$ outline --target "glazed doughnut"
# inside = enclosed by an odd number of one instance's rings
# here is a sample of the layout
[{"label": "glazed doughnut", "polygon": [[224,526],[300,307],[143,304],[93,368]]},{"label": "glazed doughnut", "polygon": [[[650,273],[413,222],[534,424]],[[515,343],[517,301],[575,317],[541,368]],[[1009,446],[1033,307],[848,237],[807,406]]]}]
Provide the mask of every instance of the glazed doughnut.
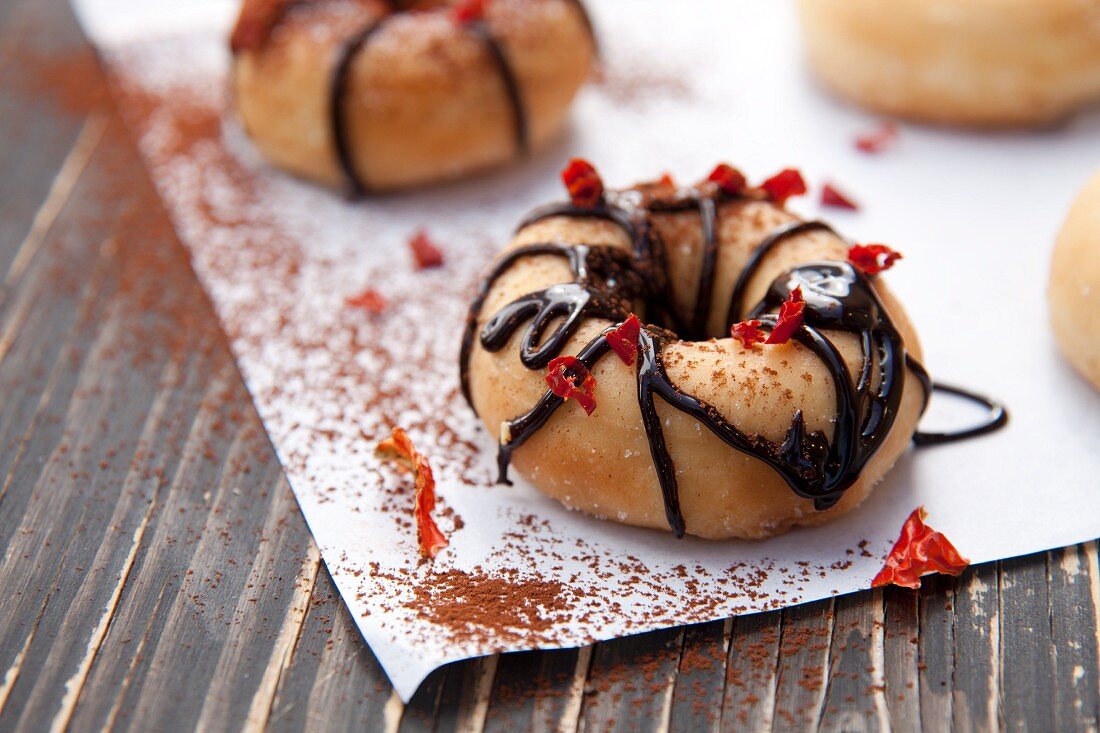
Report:
[{"label": "glazed doughnut", "polygon": [[1053,256],[1048,292],[1050,312],[1054,335],[1065,356],[1096,388],[1100,390],[1100,172],[1085,187],[1072,206],[1057,240]]},{"label": "glazed doughnut", "polygon": [[418,0],[246,0],[231,39],[233,96],[242,125],[261,152],[273,163],[299,176],[359,194],[392,190],[460,177],[512,161],[548,143],[563,127],[570,102],[590,71],[595,54],[595,37],[581,0]]},{"label": "glazed doughnut", "polygon": [[[587,174],[598,196],[538,210],[525,220],[485,280],[471,308],[459,357],[465,396],[492,434],[500,436],[500,479],[506,482],[510,464],[541,491],[575,509],[618,522],[711,538],[761,538],[835,517],[858,505],[908,446],[931,389],[914,331],[902,307],[871,266],[864,271],[847,260],[854,249],[823,222],[803,221],[782,206],[784,196],[746,187],[737,171],[721,165],[706,182],[681,190],[666,180],[612,193]],[[798,287],[804,300],[803,320],[786,343],[764,344],[730,336],[733,323],[777,335]],[[571,383],[590,389],[591,404],[565,399],[553,385],[555,371]],[[620,354],[624,340],[636,344],[634,359]]]},{"label": "glazed doughnut", "polygon": [[1082,106],[1100,100],[1100,4],[1091,0],[855,0],[800,0],[802,33],[812,69],[834,92],[876,112],[922,121],[973,126],[1028,126],[1055,123]]}]

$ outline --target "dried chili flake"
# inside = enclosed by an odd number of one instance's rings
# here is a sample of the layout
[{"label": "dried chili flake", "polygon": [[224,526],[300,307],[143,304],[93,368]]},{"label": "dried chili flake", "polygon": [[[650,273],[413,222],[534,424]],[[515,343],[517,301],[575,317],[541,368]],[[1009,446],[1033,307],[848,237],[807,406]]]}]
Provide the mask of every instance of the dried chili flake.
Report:
[{"label": "dried chili flake", "polygon": [[457,4],[453,6],[451,11],[453,20],[459,24],[466,24],[485,20],[488,3],[488,0],[461,0]]},{"label": "dried chili flake", "polygon": [[635,364],[638,352],[638,341],[640,334],[641,322],[633,312],[626,320],[606,335],[606,339],[610,347],[614,352],[626,365],[630,366]]},{"label": "dried chili flake", "polygon": [[395,427],[390,437],[378,443],[377,450],[381,455],[399,460],[414,472],[415,484],[414,514],[416,523],[419,549],[421,554],[429,558],[434,558],[439,551],[448,545],[448,541],[439,529],[432,516],[436,501],[434,477],[430,466],[424,455],[417,451],[407,433],[401,427]]},{"label": "dried chili flake", "polygon": [[855,139],[855,146],[859,151],[870,154],[878,154],[892,147],[898,137],[899,129],[896,123],[889,121],[883,121],[874,129],[858,135]]},{"label": "dried chili flake", "polygon": [[724,163],[719,163],[708,176],[707,180],[716,184],[721,191],[727,194],[735,196],[742,194],[747,186],[747,181],[745,177],[741,172],[729,165]]},{"label": "dried chili flake", "polygon": [[917,507],[905,521],[899,538],[891,550],[882,569],[872,581],[872,587],[879,587],[891,584],[919,590],[921,575],[936,572],[957,576],[969,565],[969,560],[963,557],[948,539],[941,533],[933,530],[923,522],[927,515],[923,507]]},{"label": "dried chili flake", "polygon": [[828,207],[841,208],[855,211],[859,209],[858,205],[847,196],[843,194],[831,183],[826,183],[823,187],[821,195],[821,204]]},{"label": "dried chili flake", "polygon": [[733,325],[730,330],[731,337],[740,340],[742,344],[745,348],[751,348],[756,344],[764,342],[767,336],[765,332],[760,329],[761,323],[758,319],[740,322]]},{"label": "dried chili flake", "polygon": [[388,307],[388,301],[376,290],[372,288],[368,288],[357,295],[345,298],[346,305],[350,307],[362,309],[368,312],[376,315],[385,311]]},{"label": "dried chili flake", "polygon": [[769,199],[782,206],[790,197],[805,194],[808,190],[804,179],[798,169],[787,168],[764,181],[760,187],[765,193]]},{"label": "dried chili flake", "polygon": [[585,159],[573,158],[561,173],[562,179],[568,191],[573,205],[582,208],[593,208],[601,202],[604,194],[603,182],[595,168]]},{"label": "dried chili flake", "polygon": [[576,400],[589,416],[596,408],[596,401],[594,395],[596,381],[587,368],[580,360],[572,356],[562,356],[549,361],[546,381],[552,393],[566,400],[571,398]]},{"label": "dried chili flake", "polygon": [[856,244],[848,249],[848,260],[868,275],[875,275],[892,267],[897,260],[903,259],[902,254],[883,244],[876,244],[862,245]]},{"label": "dried chili flake", "polygon": [[743,320],[739,323],[729,327],[729,335],[741,342],[741,346],[747,349],[751,349],[754,343],[762,343],[764,339],[768,338],[768,335],[761,330],[759,320]]},{"label": "dried chili flake", "polygon": [[408,245],[412,253],[416,270],[421,270],[440,267],[444,264],[444,254],[430,238],[425,229],[419,229],[408,241]]},{"label": "dried chili flake", "polygon": [[787,299],[781,306],[777,322],[765,343],[771,345],[787,343],[802,325],[804,316],[805,302],[800,285],[791,291]]},{"label": "dried chili flake", "polygon": [[658,181],[658,185],[662,186],[662,187],[675,189],[676,187],[675,181],[673,177],[670,173],[666,172],[661,177]]}]

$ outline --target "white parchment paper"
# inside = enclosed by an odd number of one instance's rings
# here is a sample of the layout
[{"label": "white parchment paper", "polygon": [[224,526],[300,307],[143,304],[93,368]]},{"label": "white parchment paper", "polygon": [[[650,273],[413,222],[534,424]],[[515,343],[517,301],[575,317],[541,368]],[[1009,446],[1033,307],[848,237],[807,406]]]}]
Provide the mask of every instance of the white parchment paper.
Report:
[{"label": "white parchment paper", "polygon": [[[803,68],[792,4],[737,1],[589,0],[603,43],[607,78],[580,94],[569,135],[533,160],[469,182],[355,204],[267,168],[225,110],[226,36],[235,1],[75,0],[84,25],[103,50],[157,186],[223,323],[251,393],[337,586],[373,651],[405,700],[438,664],[494,651],[572,646],[662,627],[791,605],[868,587],[907,514],[920,504],[966,556],[979,563],[1088,540],[1100,536],[1100,397],[1063,363],[1048,332],[1044,290],[1053,239],[1075,191],[1100,163],[1100,114],[1083,114],[1059,129],[1027,134],[982,134],[904,126],[896,149],[876,157],[858,154],[851,141],[876,120],[827,97]],[[524,485],[493,486],[495,446],[458,394],[456,357],[461,324],[478,275],[527,209],[562,196],[556,173],[571,154],[593,159],[610,185],[622,186],[669,171],[684,181],[703,177],[718,160],[730,161],[758,180],[789,164],[803,168],[815,191],[830,179],[862,205],[858,214],[819,210],[812,195],[793,208],[828,219],[857,240],[888,242],[906,257],[888,276],[923,336],[927,365],[934,377],[998,396],[1011,408],[1011,425],[995,435],[950,446],[910,451],[863,507],[836,522],[760,543],[697,541],[598,521],[566,510]],[[433,564],[417,562],[410,480],[374,459],[372,446],[395,424],[405,426],[436,468],[442,527],[452,543]],[[448,254],[444,269],[415,274],[404,244],[414,230],[425,225]],[[344,300],[370,285],[390,300],[390,310],[376,318],[344,306]],[[971,409],[937,402],[924,427],[972,419]],[[501,620],[484,618],[486,593],[513,611]]]}]

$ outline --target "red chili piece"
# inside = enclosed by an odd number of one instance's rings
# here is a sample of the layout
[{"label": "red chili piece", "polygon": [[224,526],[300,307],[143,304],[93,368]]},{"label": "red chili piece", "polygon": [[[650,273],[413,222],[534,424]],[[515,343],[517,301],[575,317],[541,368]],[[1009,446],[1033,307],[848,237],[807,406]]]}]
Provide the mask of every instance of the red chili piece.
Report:
[{"label": "red chili piece", "polygon": [[787,168],[761,183],[761,188],[766,194],[768,198],[781,206],[791,197],[805,194],[808,190],[804,179],[798,169]]},{"label": "red chili piece", "polygon": [[372,314],[376,315],[385,311],[388,307],[388,301],[377,291],[372,288],[368,288],[357,295],[345,299],[346,306],[362,309]]},{"label": "red chili piece", "polygon": [[709,175],[707,180],[716,184],[720,190],[727,194],[735,196],[742,194],[747,186],[747,181],[744,175],[740,171],[725,163],[719,163]]},{"label": "red chili piece", "polygon": [[853,210],[858,210],[858,205],[845,195],[841,193],[830,183],[826,183],[822,189],[821,202],[823,206]]},{"label": "red chili piece", "polygon": [[603,198],[604,192],[603,182],[596,170],[586,159],[573,158],[561,174],[562,179],[569,193],[573,205],[582,208],[592,208],[598,205]]},{"label": "red chili piece", "polygon": [[883,244],[877,244],[861,245],[857,244],[849,248],[848,255],[848,260],[868,275],[875,275],[892,267],[896,261],[903,259],[902,254]]},{"label": "red chili piece", "polygon": [[414,512],[420,553],[425,557],[434,558],[439,551],[448,545],[448,541],[438,527],[432,516],[436,501],[434,476],[427,460],[414,446],[406,432],[401,427],[395,427],[390,438],[385,439],[378,444],[377,449],[380,453],[393,457],[414,471],[415,486]]},{"label": "red chili piece", "polygon": [[419,229],[407,242],[413,256],[415,269],[420,270],[441,267],[444,263],[444,254],[439,248],[429,237],[426,229]]},{"label": "red chili piece", "polygon": [[546,381],[552,393],[566,400],[571,398],[576,400],[589,416],[596,408],[596,401],[594,395],[596,381],[587,368],[580,360],[573,356],[562,356],[554,359],[549,363]]},{"label": "red chili piece", "polygon": [[923,507],[917,507],[905,521],[899,538],[891,550],[882,569],[872,581],[872,587],[879,587],[891,584],[919,590],[921,575],[936,572],[957,576],[970,564],[942,533],[933,530],[923,522],[927,515]]},{"label": "red chili piece", "polygon": [[466,24],[484,20],[486,15],[488,0],[462,0],[452,7],[452,17],[457,24]]},{"label": "red chili piece", "polygon": [[756,344],[764,342],[767,336],[764,331],[759,328],[762,323],[758,320],[750,320],[737,323],[732,326],[730,332],[731,337],[740,340],[742,344],[745,348],[751,348]]},{"label": "red chili piece", "polygon": [[869,154],[877,154],[883,152],[893,146],[899,136],[899,129],[896,123],[889,121],[883,121],[874,129],[856,137],[855,146],[859,151]]},{"label": "red chili piece", "polygon": [[609,345],[614,352],[626,365],[631,366],[635,364],[638,352],[638,341],[640,334],[641,322],[633,312],[623,323],[607,334],[606,338]]},{"label": "red chili piece", "polygon": [[800,285],[791,291],[788,298],[781,306],[777,323],[765,343],[771,345],[787,343],[790,339],[800,328],[803,322],[805,303]]}]

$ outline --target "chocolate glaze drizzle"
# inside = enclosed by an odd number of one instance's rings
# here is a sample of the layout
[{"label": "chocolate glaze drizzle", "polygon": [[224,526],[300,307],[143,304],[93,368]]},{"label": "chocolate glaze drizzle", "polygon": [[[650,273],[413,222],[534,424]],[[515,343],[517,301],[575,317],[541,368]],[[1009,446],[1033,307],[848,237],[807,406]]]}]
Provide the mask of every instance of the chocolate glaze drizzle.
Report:
[{"label": "chocolate glaze drizzle", "polygon": [[[351,153],[351,142],[345,113],[350,79],[350,71],[355,61],[386,22],[397,14],[410,11],[417,4],[408,0],[386,0],[391,13],[372,23],[345,41],[338,51],[330,80],[329,106],[329,123],[337,162],[346,180],[351,195],[357,197],[370,193],[370,187],[358,170]],[[528,114],[519,83],[505,49],[484,20],[465,23],[465,28],[482,42],[492,62],[498,71],[511,112],[517,153],[525,157],[530,150]],[[576,9],[587,34],[598,54],[598,43],[590,16],[582,0],[564,0]],[[278,8],[268,33],[284,19],[289,9],[302,4],[299,0],[285,0]]]},{"label": "chocolate glaze drizzle", "polygon": [[329,98],[329,110],[332,139],[338,163],[346,179],[351,196],[364,196],[370,188],[358,173],[352,156],[345,112],[351,66],[371,38],[382,29],[390,16],[386,16],[370,25],[346,41],[340,49],[331,79],[331,88]]},{"label": "chocolate glaze drizzle", "polygon": [[[460,365],[463,394],[472,407],[468,369],[475,337],[488,352],[501,351],[526,323],[518,355],[527,369],[541,370],[562,351],[586,317],[622,322],[639,303],[654,321],[641,329],[636,366],[638,403],[662,493],[667,522],[678,537],[685,533],[675,470],[656,405],[657,400],[693,418],[736,451],[754,456],[774,469],[797,495],[811,500],[819,511],[834,506],[887,437],[902,402],[907,366],[923,385],[925,406],[933,387],[924,368],[909,355],[874,288],[873,280],[847,262],[825,261],[802,264],[777,277],[750,316],[767,328],[775,326],[779,307],[795,287],[801,287],[806,303],[803,326],[793,337],[821,360],[833,377],[837,415],[832,435],[807,430],[801,411],[796,412],[781,443],[743,432],[726,420],[715,407],[677,387],[668,376],[662,358],[663,348],[680,337],[658,324],[663,323],[703,339],[714,284],[717,247],[716,224],[720,205],[733,197],[696,190],[673,199],[658,199],[638,189],[608,194],[600,206],[583,210],[566,203],[538,209],[520,225],[520,229],[550,216],[593,217],[616,223],[630,236],[632,251],[607,246],[542,243],[523,246],[509,252],[486,277],[471,307],[462,343]],[[698,208],[704,233],[698,296],[689,325],[677,324],[670,304],[664,245],[649,219],[653,212],[684,211]],[[566,259],[575,279],[521,297],[500,309],[478,330],[477,323],[486,298],[496,280],[521,259],[548,254]],[[548,390],[530,410],[502,424],[498,459],[499,481],[505,484],[512,453],[544,425],[565,400]],[[809,231],[833,231],[822,222],[792,222],[773,230],[755,249],[734,287],[725,328],[739,320],[744,292],[767,253],[786,240]],[[864,360],[853,376],[839,351],[825,331],[851,332],[859,339]],[[583,346],[575,356],[589,369],[611,350],[606,337],[614,324]],[[949,435],[916,433],[918,445],[957,439],[997,429],[992,423]],[[978,398],[994,410],[995,403]]]},{"label": "chocolate glaze drizzle", "polygon": [[1008,413],[1004,405],[992,399],[963,388],[942,383],[937,383],[932,386],[933,391],[948,393],[985,407],[988,412],[984,421],[972,427],[959,429],[951,432],[930,432],[918,430],[913,437],[914,443],[919,446],[931,446],[954,442],[996,431],[1008,423]]},{"label": "chocolate glaze drizzle", "polygon": [[[345,112],[351,66],[386,20],[394,16],[389,14],[346,41],[339,51],[331,80],[330,101],[330,122],[336,157],[353,196],[362,196],[369,192],[369,186],[359,173],[352,157]],[[516,149],[519,156],[526,156],[530,149],[528,114],[519,83],[504,47],[494,34],[486,21],[478,20],[462,25],[466,30],[480,40],[497,70],[511,111]],[[568,0],[579,12],[583,23],[594,45],[596,40],[590,18],[581,0]],[[404,10],[400,3],[391,0],[392,12],[396,14]]]},{"label": "chocolate glaze drizzle", "polygon": [[[368,43],[393,15],[389,15],[372,24],[345,42],[338,55],[331,81],[330,103],[330,121],[336,156],[353,196],[362,196],[369,192],[369,186],[359,173],[353,160],[346,118],[346,109],[351,67]],[[473,21],[463,26],[482,42],[499,73],[512,114],[517,152],[521,155],[527,155],[529,148],[527,113],[516,76],[502,46],[484,21]]]}]

